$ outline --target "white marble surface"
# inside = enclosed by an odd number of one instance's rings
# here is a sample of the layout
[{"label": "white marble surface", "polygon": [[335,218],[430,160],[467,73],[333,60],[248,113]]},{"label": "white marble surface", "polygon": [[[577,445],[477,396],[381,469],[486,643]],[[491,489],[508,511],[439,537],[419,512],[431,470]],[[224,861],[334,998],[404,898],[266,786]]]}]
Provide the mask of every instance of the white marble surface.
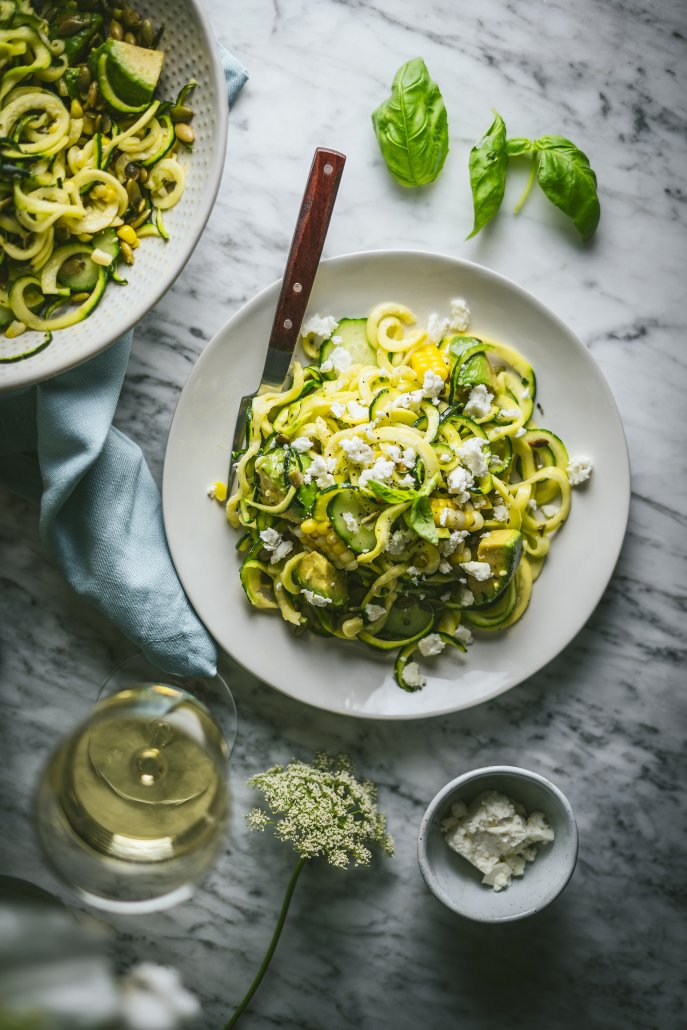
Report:
[{"label": "white marble surface", "polygon": [[[281,948],[244,1024],[248,1028],[410,1030],[419,1027],[654,1028],[685,1026],[683,936],[678,907],[684,886],[684,777],[685,461],[680,432],[685,382],[685,160],[684,111],[685,9],[680,0],[516,4],[493,0],[472,7],[441,0],[423,8],[411,0],[244,0],[230,5],[210,0],[217,35],[248,65],[252,78],[231,115],[229,157],[217,207],[197,251],[171,292],[139,329],[116,423],[141,443],[159,480],[170,417],[183,382],[203,345],[244,300],[280,273],[312,149],[321,143],[347,152],[348,162],[325,254],[398,245],[438,250],[475,260],[516,279],[566,320],[593,352],[610,382],[626,426],[634,475],[629,533],[610,589],[585,628],[561,656],[530,681],[490,704],[452,717],[412,724],[362,723],[303,708],[225,664],[240,710],[240,735],[233,766],[233,816],[227,851],[194,901],[160,916],[117,920],[113,950],[122,965],[142,956],[178,965],[202,998],[207,1028],[221,1026],[259,963],[291,864],[282,846],[244,830],[242,814],[252,802],[245,777],[273,762],[321,748],[344,748],[381,787],[381,800],[397,842],[397,857],[347,875],[312,866],[303,876]],[[87,710],[105,673],[132,651],[127,641],[67,588],[41,554],[33,507],[0,493],[0,750],[3,772],[0,848],[3,870],[60,892],[36,851],[30,821],[30,796],[38,769],[57,739]],[[525,923],[486,928],[457,920],[427,893],[415,863],[415,837],[425,805],[440,786],[464,769],[497,762],[520,764],[550,776],[567,793],[577,813],[581,836],[580,862],[570,887],[552,908]],[[585,148],[599,176],[603,215],[596,242],[585,248],[545,199],[533,195],[518,220],[510,214],[520,183],[512,182],[498,223],[474,241],[464,242],[472,219],[466,170],[469,147],[487,126],[496,106],[515,135],[561,132]],[[447,100],[452,151],[439,182],[413,194],[393,185],[380,159],[369,120],[402,60],[422,54]]]}]

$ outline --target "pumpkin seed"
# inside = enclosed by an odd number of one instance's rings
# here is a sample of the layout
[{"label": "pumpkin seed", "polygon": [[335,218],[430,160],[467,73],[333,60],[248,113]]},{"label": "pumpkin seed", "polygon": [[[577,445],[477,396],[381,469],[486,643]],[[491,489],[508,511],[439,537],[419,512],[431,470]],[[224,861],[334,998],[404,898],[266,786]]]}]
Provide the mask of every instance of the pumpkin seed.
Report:
[{"label": "pumpkin seed", "polygon": [[124,36],[124,30],[120,22],[113,18],[110,24],[110,37],[118,41],[122,40]]},{"label": "pumpkin seed", "polygon": [[175,135],[179,141],[187,145],[191,145],[195,139],[195,134],[193,129],[188,123],[179,123],[175,125]]},{"label": "pumpkin seed", "polygon": [[95,80],[90,83],[87,93],[86,102],[89,107],[95,107],[99,97],[99,89],[98,84]]},{"label": "pumpkin seed", "polygon": [[126,179],[134,180],[138,180],[141,170],[141,168],[134,162],[129,162],[125,167],[124,172]]},{"label": "pumpkin seed", "polygon": [[87,65],[82,65],[79,71],[77,79],[77,86],[81,94],[86,94],[91,82],[91,77]]},{"label": "pumpkin seed", "polygon": [[142,195],[137,182],[133,179],[128,179],[126,185],[126,191],[131,205],[133,206],[137,205]]},{"label": "pumpkin seed", "polygon": [[120,245],[121,253],[125,261],[128,265],[132,265],[134,262],[134,256],[133,251],[130,245],[124,241],[120,239]]},{"label": "pumpkin seed", "polygon": [[194,110],[184,105],[174,105],[170,111],[170,116],[175,123],[181,123],[190,122],[194,114]]},{"label": "pumpkin seed", "polygon": [[134,28],[140,24],[141,20],[140,14],[132,8],[125,8],[122,15],[122,19],[125,25],[129,28]]},{"label": "pumpkin seed", "polygon": [[82,15],[78,14],[74,14],[62,21],[57,28],[57,35],[62,38],[68,38],[75,35],[87,27],[91,23],[91,18],[89,14],[85,13]]},{"label": "pumpkin seed", "polygon": [[145,47],[150,48],[154,37],[154,29],[151,20],[146,18],[142,24],[140,35],[140,42]]},{"label": "pumpkin seed", "polygon": [[137,41],[135,34],[131,31],[127,31],[124,35],[124,41],[131,45],[136,45]]}]

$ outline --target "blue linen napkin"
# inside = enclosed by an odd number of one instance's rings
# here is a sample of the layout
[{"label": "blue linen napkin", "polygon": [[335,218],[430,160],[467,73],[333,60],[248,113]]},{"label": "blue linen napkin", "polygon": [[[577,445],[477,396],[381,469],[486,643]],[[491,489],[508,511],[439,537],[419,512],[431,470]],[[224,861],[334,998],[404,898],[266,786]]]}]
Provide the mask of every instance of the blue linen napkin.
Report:
[{"label": "blue linen napkin", "polygon": [[[164,534],[160,496],[140,448],[111,425],[127,368],[133,334],[131,330],[106,351],[74,369],[28,389],[0,398],[0,483],[24,497],[40,502],[39,534],[48,555],[55,560],[70,585],[110,618],[160,670],[183,675],[212,675],[216,671],[217,647],[189,605],[174,568]],[[247,79],[247,71],[220,45],[230,107]]]}]

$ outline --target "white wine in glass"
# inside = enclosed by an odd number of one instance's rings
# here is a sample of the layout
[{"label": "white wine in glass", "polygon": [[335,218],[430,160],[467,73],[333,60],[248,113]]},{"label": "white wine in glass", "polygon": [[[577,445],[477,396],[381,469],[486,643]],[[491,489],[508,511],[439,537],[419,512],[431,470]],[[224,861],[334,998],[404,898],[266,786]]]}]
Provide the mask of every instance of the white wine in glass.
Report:
[{"label": "white wine in glass", "polygon": [[[182,689],[171,675],[131,683],[98,703],[88,720],[62,742],[47,765],[37,793],[37,826],[44,850],[53,867],[89,902],[100,907],[123,911],[147,911],[173,904],[190,894],[192,886],[211,868],[224,837],[228,812],[227,776],[229,752],[235,730],[235,709],[228,689],[221,679],[184,681],[193,691]],[[220,701],[223,728],[212,713]],[[115,674],[121,683],[135,668]]]}]

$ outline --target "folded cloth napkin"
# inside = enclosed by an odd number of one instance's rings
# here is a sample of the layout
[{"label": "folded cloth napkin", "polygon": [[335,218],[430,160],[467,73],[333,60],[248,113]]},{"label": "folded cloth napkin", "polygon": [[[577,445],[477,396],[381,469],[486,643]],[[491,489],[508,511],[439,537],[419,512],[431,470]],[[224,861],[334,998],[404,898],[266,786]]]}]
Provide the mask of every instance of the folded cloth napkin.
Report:
[{"label": "folded cloth napkin", "polygon": [[[159,493],[139,447],[111,425],[126,372],[133,334],[129,332],[103,353],[68,372],[30,388],[0,398],[0,482],[18,494],[40,502],[40,537],[47,552],[57,563],[70,585],[109,617],[161,670],[181,674],[213,675],[216,669],[216,646],[193,611],[178,580],[165,540]],[[233,56],[220,47],[230,106],[247,79],[247,72]]]}]

